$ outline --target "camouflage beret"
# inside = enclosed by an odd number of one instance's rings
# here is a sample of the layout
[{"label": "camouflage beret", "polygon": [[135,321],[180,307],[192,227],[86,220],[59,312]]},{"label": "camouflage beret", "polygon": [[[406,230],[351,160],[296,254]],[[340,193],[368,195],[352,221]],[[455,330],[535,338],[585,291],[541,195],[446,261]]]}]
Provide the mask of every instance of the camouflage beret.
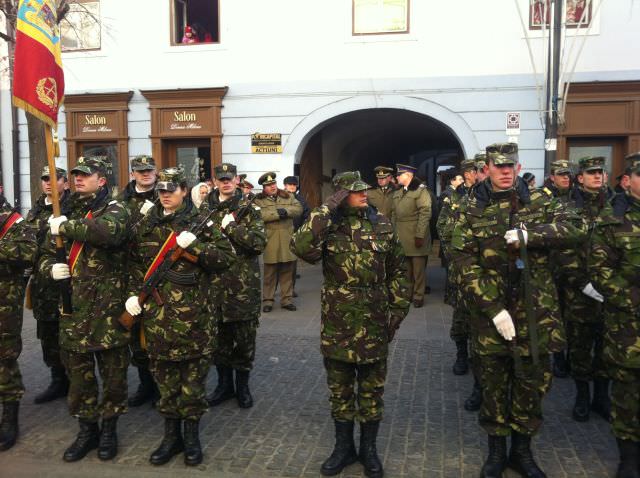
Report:
[{"label": "camouflage beret", "polygon": [[215,166],[214,171],[215,178],[219,180],[226,179],[233,179],[237,173],[237,169],[235,165],[228,163],[223,163]]},{"label": "camouflage beret", "polygon": [[604,170],[605,164],[605,158],[601,156],[594,157],[588,156],[579,159],[578,163],[580,172],[590,171],[595,170]]},{"label": "camouflage beret", "polygon": [[182,184],[186,184],[186,176],[183,167],[171,167],[163,169],[158,172],[158,180],[155,189],[158,190],[163,190],[173,192]]},{"label": "camouflage beret", "polygon": [[517,164],[517,160],[514,160],[512,156],[507,156],[501,153],[497,152],[491,152],[487,154],[487,159],[495,165],[513,165]]},{"label": "camouflage beret", "polygon": [[474,159],[467,159],[460,162],[460,169],[461,171],[465,171],[478,168],[477,167],[476,162]]},{"label": "camouflage beret", "polygon": [[477,169],[483,169],[486,164],[486,153],[479,153],[474,156],[474,158],[475,164]]},{"label": "camouflage beret", "polygon": [[378,166],[373,170],[376,176],[376,178],[382,179],[387,177],[393,174],[393,168],[385,166]]},{"label": "camouflage beret", "polygon": [[640,150],[639,152],[633,153],[625,157],[626,164],[626,168],[631,172],[636,172],[634,173],[640,174]]},{"label": "camouflage beret", "polygon": [[155,170],[156,168],[155,160],[151,156],[145,155],[139,155],[134,157],[130,161],[131,169],[132,171]]},{"label": "camouflage beret", "polygon": [[560,159],[552,162],[550,166],[551,174],[557,175],[565,174],[571,174],[571,169],[568,160],[564,159]]},{"label": "camouflage beret", "polygon": [[276,183],[276,177],[277,177],[275,172],[267,172],[260,176],[258,180],[258,184],[262,186]]},{"label": "camouflage beret", "polygon": [[[62,168],[56,167],[56,173],[57,177],[62,177],[66,178],[67,174],[66,170]],[[45,177],[50,177],[49,166],[44,166],[42,170],[41,177],[41,179]]]},{"label": "camouflage beret", "polygon": [[111,168],[111,162],[107,156],[98,156],[84,157],[82,156],[77,159],[77,163],[75,167],[70,170],[71,174],[77,173],[81,173],[89,175],[96,173],[108,174]]},{"label": "camouflage beret", "polygon": [[502,162],[503,163],[498,163],[494,160],[494,164],[515,164],[518,163],[518,143],[506,142],[508,143],[495,143],[490,145],[486,147],[486,151],[487,159],[494,159],[494,158],[489,155],[494,154],[499,154],[511,161],[510,163]]},{"label": "camouflage beret", "polygon": [[333,185],[335,189],[345,189],[352,192],[357,192],[366,190],[371,188],[366,182],[362,181],[361,176],[359,171],[346,171],[335,175],[332,180]]}]

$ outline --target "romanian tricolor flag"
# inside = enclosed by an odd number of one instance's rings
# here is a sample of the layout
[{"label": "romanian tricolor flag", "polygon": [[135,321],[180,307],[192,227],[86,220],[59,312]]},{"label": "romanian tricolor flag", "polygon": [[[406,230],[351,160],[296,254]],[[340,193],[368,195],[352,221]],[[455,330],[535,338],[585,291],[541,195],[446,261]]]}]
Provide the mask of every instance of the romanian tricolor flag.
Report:
[{"label": "romanian tricolor flag", "polygon": [[56,0],[20,0],[18,8],[14,68],[13,95],[13,104],[37,117],[57,130],[58,112],[64,97],[64,77],[61,56],[60,32],[56,16]]}]

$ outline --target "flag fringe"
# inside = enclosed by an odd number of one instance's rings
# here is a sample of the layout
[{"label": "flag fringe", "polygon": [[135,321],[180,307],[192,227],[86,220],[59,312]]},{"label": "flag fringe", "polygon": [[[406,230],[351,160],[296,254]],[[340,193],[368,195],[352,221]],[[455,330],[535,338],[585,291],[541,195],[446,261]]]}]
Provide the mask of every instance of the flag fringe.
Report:
[{"label": "flag fringe", "polygon": [[58,129],[57,128],[57,123],[51,118],[36,108],[26,101],[19,98],[14,95],[12,98],[12,102],[15,107],[20,108],[24,110],[34,116],[48,125],[54,130]]}]

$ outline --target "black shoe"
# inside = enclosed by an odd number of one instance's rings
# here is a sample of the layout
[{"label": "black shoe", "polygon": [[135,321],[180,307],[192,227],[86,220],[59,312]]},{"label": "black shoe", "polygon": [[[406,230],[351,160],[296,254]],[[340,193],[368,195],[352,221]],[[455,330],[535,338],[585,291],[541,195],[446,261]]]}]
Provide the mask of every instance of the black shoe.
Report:
[{"label": "black shoe", "polygon": [[466,375],[469,369],[468,356],[467,339],[463,340],[459,340],[455,342],[457,350],[456,360],[453,366],[453,371],[454,375]]},{"label": "black shoe", "polygon": [[3,405],[2,421],[0,423],[0,451],[4,451],[13,447],[17,440],[19,432],[18,418],[19,414],[19,401],[12,401],[10,402],[4,402]]},{"label": "black shoe", "polygon": [[323,476],[333,476],[338,474],[346,467],[351,464],[355,463],[358,459],[353,438],[354,426],[354,421],[345,422],[334,420],[335,430],[335,445],[332,453],[328,459],[322,464],[320,471]]},{"label": "black shoe", "polygon": [[620,455],[620,461],[615,478],[640,478],[640,461],[639,457],[640,453],[640,448],[638,442],[626,440],[617,439],[617,442]]},{"label": "black shoe", "polygon": [[52,401],[67,396],[69,388],[69,381],[65,373],[64,368],[51,368],[51,381],[48,387],[42,392],[35,397],[34,402],[36,404],[40,404]]},{"label": "black shoe", "polygon": [[479,410],[481,406],[483,400],[482,393],[482,389],[478,381],[474,379],[474,383],[471,395],[465,400],[464,405],[464,409],[468,411],[474,412]]},{"label": "black shoe", "polygon": [[216,368],[218,376],[218,383],[211,395],[207,397],[207,401],[210,406],[216,406],[234,397],[235,393],[233,381],[233,368],[218,365]]},{"label": "black shoe", "polygon": [[516,471],[526,478],[546,478],[546,474],[542,471],[536,463],[530,448],[532,437],[514,432],[512,434],[512,444],[510,452],[508,466]]},{"label": "black shoe", "polygon": [[553,352],[553,375],[558,378],[565,378],[569,375],[568,368],[568,363],[564,352]]},{"label": "black shoe", "polygon": [[293,291],[292,296],[292,297],[297,298],[298,296],[297,292],[295,291]]},{"label": "black shoe", "polygon": [[153,378],[149,370],[141,367],[137,367],[140,382],[135,394],[128,399],[128,405],[131,407],[138,407],[148,402],[153,401],[156,390]]},{"label": "black shoe", "polygon": [[188,419],[184,421],[184,461],[187,466],[195,466],[202,463],[203,457],[199,435],[199,420],[190,420]]},{"label": "black shoe", "polygon": [[74,462],[82,459],[92,450],[97,448],[99,444],[100,431],[97,423],[80,419],[79,424],[80,430],[75,440],[71,445],[64,453],[63,460],[67,462]]},{"label": "black shoe", "polygon": [[238,405],[241,408],[251,408],[253,405],[253,399],[250,392],[248,383],[249,379],[250,371],[243,371],[235,370],[236,380],[236,393]]},{"label": "black shoe", "polygon": [[591,410],[599,415],[607,421],[611,421],[611,402],[609,394],[609,380],[605,379],[595,379],[594,384],[594,390],[593,399],[591,405]]},{"label": "black shoe", "polygon": [[575,380],[576,388],[576,398],[572,413],[572,416],[575,421],[584,422],[589,421],[590,407],[590,393],[589,382],[579,380]]},{"label": "black shoe", "polygon": [[106,461],[114,458],[117,454],[118,449],[117,424],[118,417],[111,417],[113,418],[103,419],[102,424],[102,428],[100,432],[98,450],[98,455],[99,459]]},{"label": "black shoe", "polygon": [[301,278],[300,274],[295,274],[295,277],[296,279],[300,279]]},{"label": "black shoe", "polygon": [[174,456],[180,453],[184,450],[184,446],[181,429],[181,420],[167,418],[165,421],[165,432],[163,440],[158,448],[154,451],[150,457],[150,463],[154,465],[163,465],[170,461]]},{"label": "black shoe", "polygon": [[422,308],[424,305],[424,301],[422,300],[414,300],[413,303],[414,308]]},{"label": "black shoe", "polygon": [[506,469],[507,463],[507,448],[506,437],[489,435],[488,438],[489,451],[488,456],[483,465],[481,471],[481,478],[502,478],[504,470]]},{"label": "black shoe", "polygon": [[362,422],[360,425],[361,437],[360,435],[359,459],[364,468],[365,476],[372,478],[382,478],[384,474],[383,466],[377,454],[377,448],[376,444],[379,425],[380,421],[371,421],[369,422]]},{"label": "black shoe", "polygon": [[297,307],[292,303],[285,305],[282,306],[283,309],[290,311],[296,311],[297,309]]},{"label": "black shoe", "polygon": [[427,293],[427,295],[431,293],[431,289],[430,286],[425,286],[425,290],[424,291],[426,295]]},{"label": "black shoe", "polygon": [[266,313],[268,313],[272,311],[273,310],[273,306],[269,305],[264,305],[262,311]]}]

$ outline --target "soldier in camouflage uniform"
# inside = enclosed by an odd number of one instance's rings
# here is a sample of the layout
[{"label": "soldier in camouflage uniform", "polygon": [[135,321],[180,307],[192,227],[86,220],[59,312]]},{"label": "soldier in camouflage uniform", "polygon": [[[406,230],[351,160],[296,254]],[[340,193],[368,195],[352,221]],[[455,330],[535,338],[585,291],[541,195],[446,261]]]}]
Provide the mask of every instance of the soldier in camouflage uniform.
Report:
[{"label": "soldier in camouflage uniform", "polygon": [[[254,405],[248,383],[255,355],[256,334],[259,323],[261,299],[260,294],[261,277],[258,259],[266,245],[265,226],[258,208],[243,198],[242,191],[235,186],[236,166],[225,162],[215,167],[215,187],[200,208],[205,212],[214,211],[212,218],[216,227],[221,228],[236,250],[236,260],[228,270],[214,275],[209,295],[212,308],[216,309],[216,316],[221,317],[217,332],[217,344],[214,359],[218,375],[218,384],[214,391],[207,399],[209,405],[215,406],[235,396],[241,408],[249,408]],[[235,389],[234,391],[233,373],[235,369]]]},{"label": "soldier in camouflage uniform", "polygon": [[[572,189],[569,201],[565,203],[565,207],[573,209],[584,221],[589,231],[587,244],[561,251],[557,258],[563,285],[564,317],[567,323],[567,339],[571,372],[576,384],[576,397],[572,415],[575,421],[588,421],[591,409],[608,420],[610,415],[609,383],[602,357],[602,341],[604,322],[602,306],[603,297],[592,285],[588,276],[587,265],[590,238],[597,218],[600,212],[610,200],[613,193],[604,185],[604,157],[586,157],[579,160],[579,171],[576,177],[578,185]],[[589,381],[594,381],[593,401],[591,402]]]},{"label": "soldier in camouflage uniform", "polygon": [[32,267],[37,253],[36,231],[24,223],[19,213],[11,208],[0,192],[0,289],[2,293],[0,297],[0,400],[3,409],[0,425],[0,451],[7,450],[15,444],[18,436],[18,423],[19,403],[24,391],[18,361],[22,348],[21,336],[23,317],[24,283],[22,278],[25,269]]},{"label": "soldier in camouflage uniform", "polygon": [[377,182],[377,186],[368,191],[368,198],[369,204],[377,209],[382,214],[389,218],[391,217],[391,212],[393,200],[392,197],[396,188],[392,182],[393,168],[382,166],[377,166],[374,170]]},{"label": "soldier in camouflage uniform", "polygon": [[[39,404],[51,401],[66,396],[68,392],[69,382],[62,362],[59,341],[59,307],[60,292],[57,282],[52,279],[50,275],[39,271],[39,264],[44,259],[42,255],[38,254],[29,284],[33,315],[37,322],[37,337],[40,341],[44,363],[50,368],[51,382],[45,390],[36,396],[34,402]],[[35,230],[39,248],[44,244],[49,226],[47,222],[53,211],[51,196],[51,185],[49,167],[45,166],[42,171],[41,178],[41,185],[43,193],[36,201],[34,206],[29,212],[25,221]],[[65,208],[70,192],[64,189],[67,174],[64,169],[56,168],[56,181],[52,184],[58,191],[61,208]]]},{"label": "soldier in camouflage uniform", "polygon": [[[146,154],[133,157],[130,162],[132,179],[117,198],[125,205],[129,213],[128,233],[131,237],[136,226],[140,223],[142,219],[153,206],[157,199],[155,187],[157,173],[154,159]],[[132,407],[140,406],[149,401],[156,401],[159,393],[149,370],[149,359],[147,354],[140,345],[140,326],[137,322],[131,330],[131,342],[129,347],[131,354],[131,365],[136,366],[140,382],[135,394],[128,399],[128,405]]]},{"label": "soldier in camouflage uniform", "polygon": [[530,448],[531,439],[542,423],[542,397],[549,387],[551,378],[548,354],[561,349],[564,345],[555,289],[551,277],[548,250],[553,247],[566,247],[584,239],[584,232],[579,221],[565,212],[557,201],[540,191],[529,191],[525,183],[516,177],[520,169],[517,157],[517,145],[512,143],[490,145],[487,149],[489,178],[475,187],[470,198],[464,204],[454,228],[451,245],[453,257],[460,272],[465,299],[475,310],[471,315],[475,354],[479,358],[483,399],[479,420],[489,437],[489,454],[480,474],[484,477],[500,477],[507,465],[507,435],[513,437],[508,465],[527,477],[546,477],[536,463]]},{"label": "soldier in camouflage uniform", "polygon": [[[218,318],[207,299],[211,282],[210,274],[228,268],[234,259],[231,245],[211,219],[202,216],[191,201],[185,200],[188,190],[184,170],[175,167],[159,171],[156,187],[159,193],[159,205],[154,206],[142,220],[134,232],[129,260],[128,298],[125,304],[126,309],[132,316],[140,316],[142,333],[141,342],[146,349],[150,360],[150,368],[161,394],[156,408],[165,419],[165,434],[160,446],[150,455],[150,462],[155,465],[165,464],[175,455],[183,451],[185,464],[192,466],[199,464],[203,458],[199,435],[199,421],[207,409],[205,384],[214,348]],[[157,290],[163,303],[158,303],[151,298],[142,305],[137,300],[146,276],[163,261],[159,257],[176,244],[194,257],[194,262],[181,258],[173,265],[159,285]],[[196,236],[189,230],[207,219],[206,227]],[[184,438],[180,428],[184,420]]]},{"label": "soldier in camouflage uniform", "polygon": [[[309,219],[293,237],[291,247],[297,256],[310,263],[322,261],[325,281],[321,293],[322,315],[321,347],[330,393],[331,410],[335,423],[336,444],[332,454],[322,465],[321,473],[328,476],[337,474],[345,467],[358,459],[353,439],[354,418],[361,422],[361,435],[359,456],[368,477],[383,477],[383,469],[376,452],[376,438],[383,411],[383,393],[386,376],[386,363],[388,346],[410,306],[410,294],[403,264],[404,259],[401,245],[389,220],[367,204],[366,190],[370,187],[360,179],[360,172],[342,172],[333,178],[335,193],[321,206],[312,211]],[[356,380],[359,390],[354,391]]]},{"label": "soldier in camouflage uniform", "polygon": [[612,427],[620,452],[620,463],[616,478],[640,478],[640,346],[640,259],[640,152],[627,156],[628,167],[624,174],[628,177],[630,186],[628,191],[615,197],[610,205],[606,205],[597,220],[592,242],[591,254],[589,258],[589,269],[595,288],[605,296],[604,308],[605,326],[603,356],[612,380],[611,394],[612,402]]},{"label": "soldier in camouflage uniform", "polygon": [[[111,167],[106,157],[80,157],[71,172],[74,178],[75,190],[69,198],[63,216],[49,219],[50,231],[42,250],[44,259],[40,264],[40,271],[51,275],[55,281],[71,278],[73,314],[60,317],[60,342],[63,360],[70,382],[68,401],[70,415],[79,418],[80,430],[75,441],[64,453],[63,460],[70,462],[80,460],[92,449],[98,448],[98,458],[108,460],[117,455],[117,418],[127,410],[127,379],[129,334],[118,326],[117,319],[122,311],[125,278],[123,245],[127,237],[128,213],[123,204],[111,199],[107,182],[107,171]],[[61,235],[67,243],[68,263],[57,263],[55,245],[51,236]],[[100,400],[95,369],[97,365],[102,381],[102,396]],[[98,422],[101,417],[102,423],[101,429]]]}]

